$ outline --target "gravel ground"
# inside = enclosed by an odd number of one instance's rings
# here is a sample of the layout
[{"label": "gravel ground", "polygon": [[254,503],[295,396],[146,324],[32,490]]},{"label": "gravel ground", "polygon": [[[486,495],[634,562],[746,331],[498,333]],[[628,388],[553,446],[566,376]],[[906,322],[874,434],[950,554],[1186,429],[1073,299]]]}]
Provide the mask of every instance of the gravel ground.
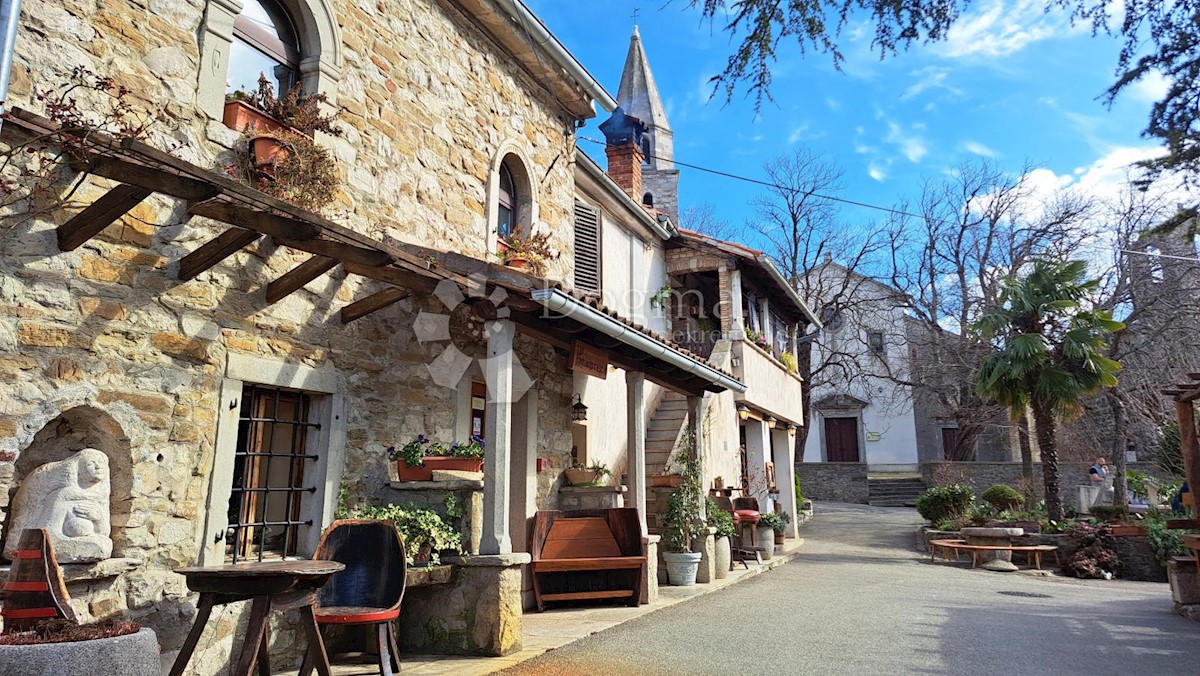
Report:
[{"label": "gravel ground", "polygon": [[931,563],[915,549],[914,531],[920,520],[915,510],[818,503],[816,519],[801,530],[806,542],[799,559],[716,593],[666,609],[594,635],[500,673],[549,675],[612,674],[908,674],[912,673],[1025,675],[1030,674],[1200,674],[1200,625],[1173,614],[1166,584],[1117,581],[1081,581],[1019,573],[992,573],[955,564]]}]

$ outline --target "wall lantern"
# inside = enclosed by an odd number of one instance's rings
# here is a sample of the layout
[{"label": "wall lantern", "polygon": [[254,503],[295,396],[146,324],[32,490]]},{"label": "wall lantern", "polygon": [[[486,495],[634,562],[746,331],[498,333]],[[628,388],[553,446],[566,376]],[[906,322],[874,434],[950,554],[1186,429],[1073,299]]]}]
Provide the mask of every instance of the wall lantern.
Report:
[{"label": "wall lantern", "polygon": [[789,423],[787,425],[787,431],[789,436],[792,437],[796,436],[798,427],[795,424]]},{"label": "wall lantern", "polygon": [[768,416],[766,421],[769,428],[772,429],[776,428],[778,421],[772,416]]},{"label": "wall lantern", "polygon": [[576,394],[572,408],[572,421],[586,421],[588,408],[582,401],[581,395]]},{"label": "wall lantern", "polygon": [[737,412],[740,420],[744,421],[748,420],[750,416],[750,412],[748,408],[744,405],[737,405]]}]

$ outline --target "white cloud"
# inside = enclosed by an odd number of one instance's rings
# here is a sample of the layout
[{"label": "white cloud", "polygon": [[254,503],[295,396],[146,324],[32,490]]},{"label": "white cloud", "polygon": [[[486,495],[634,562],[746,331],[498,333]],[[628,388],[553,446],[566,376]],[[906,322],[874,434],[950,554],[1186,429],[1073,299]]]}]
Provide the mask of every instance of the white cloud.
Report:
[{"label": "white cloud", "polygon": [[992,0],[982,6],[978,12],[962,16],[949,30],[945,41],[935,46],[935,51],[948,59],[972,56],[998,57],[1014,53],[1035,42],[1086,29],[1082,24],[1072,27],[1068,15],[1057,8],[1047,12],[1045,0],[1018,0],[1014,3],[997,0]]},{"label": "white cloud", "polygon": [[[915,134],[905,130],[900,124],[888,121],[888,133],[884,140],[888,143],[896,145],[910,162],[917,163],[928,153],[926,142],[919,134]],[[914,131],[924,129],[924,125],[919,123],[911,126]]]},{"label": "white cloud", "polygon": [[997,152],[982,143],[971,140],[967,140],[961,144],[961,149],[969,153],[980,156],[989,158],[993,158],[997,156]]},{"label": "white cloud", "polygon": [[909,100],[928,90],[941,89],[955,95],[961,94],[962,90],[946,83],[950,72],[946,69],[933,66],[929,66],[909,73],[917,78],[916,82],[908,87],[900,97],[900,100]]},{"label": "white cloud", "polygon": [[1141,103],[1155,103],[1165,98],[1171,83],[1170,79],[1157,70],[1152,70],[1126,88],[1125,93]]},{"label": "white cloud", "polygon": [[842,106],[841,102],[837,99],[830,97],[826,97],[825,102],[826,106],[832,111],[836,112],[841,110]]},{"label": "white cloud", "polygon": [[888,167],[888,163],[876,160],[872,160],[868,165],[867,173],[874,181],[882,182],[886,180],[889,174]]}]

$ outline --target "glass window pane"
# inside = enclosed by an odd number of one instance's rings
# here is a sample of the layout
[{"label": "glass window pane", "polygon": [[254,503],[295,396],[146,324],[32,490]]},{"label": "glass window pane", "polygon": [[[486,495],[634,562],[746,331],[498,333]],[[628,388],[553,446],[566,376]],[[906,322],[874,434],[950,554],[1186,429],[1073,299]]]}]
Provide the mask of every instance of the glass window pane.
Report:
[{"label": "glass window pane", "polygon": [[513,211],[508,207],[501,205],[498,210],[498,222],[497,227],[498,233],[501,238],[507,238],[511,236],[514,230],[513,223]]},{"label": "glass window pane", "polygon": [[240,90],[250,92],[257,88],[260,75],[265,75],[274,88],[277,95],[287,92],[295,84],[294,72],[285,65],[261,52],[235,36],[232,42],[230,56],[227,85],[227,91]]}]

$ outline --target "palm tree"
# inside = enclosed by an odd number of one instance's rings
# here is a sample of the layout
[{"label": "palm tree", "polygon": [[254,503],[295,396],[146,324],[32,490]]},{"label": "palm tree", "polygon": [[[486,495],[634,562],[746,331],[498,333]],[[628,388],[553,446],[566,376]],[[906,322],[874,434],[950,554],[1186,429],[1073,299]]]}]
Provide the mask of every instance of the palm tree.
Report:
[{"label": "palm tree", "polygon": [[1084,301],[1094,292],[1099,282],[1086,279],[1086,264],[1082,261],[1035,260],[1028,275],[1005,285],[999,308],[979,319],[974,328],[998,347],[983,362],[977,376],[978,393],[1008,408],[1016,420],[1027,408],[1031,410],[1041,455],[1047,514],[1052,521],[1063,517],[1055,435],[1056,421],[1077,415],[1082,398],[1117,384],[1119,363],[1105,356],[1107,334],[1124,328],[1122,323],[1112,320],[1110,312],[1084,308]]}]

